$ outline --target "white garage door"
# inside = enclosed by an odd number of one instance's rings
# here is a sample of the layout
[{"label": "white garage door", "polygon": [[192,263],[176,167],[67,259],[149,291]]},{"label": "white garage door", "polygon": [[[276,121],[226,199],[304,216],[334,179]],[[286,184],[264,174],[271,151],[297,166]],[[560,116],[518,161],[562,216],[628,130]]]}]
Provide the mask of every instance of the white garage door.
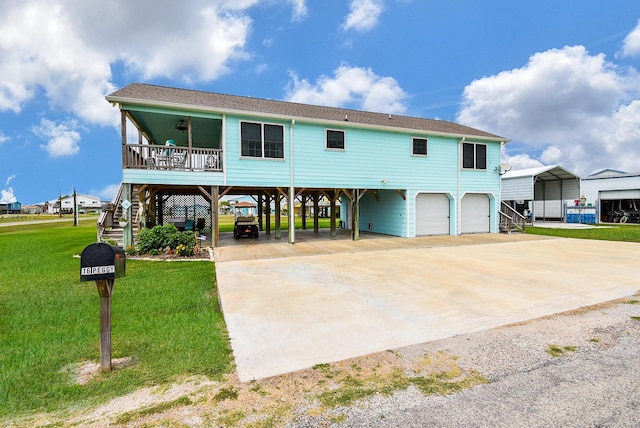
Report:
[{"label": "white garage door", "polygon": [[450,233],[450,204],[449,199],[446,194],[419,194],[416,199],[415,217],[416,231],[416,236],[435,235],[445,235]]},{"label": "white garage door", "polygon": [[461,233],[465,234],[474,233],[486,233],[490,232],[490,206],[489,197],[485,194],[467,194],[462,198],[461,209]]}]

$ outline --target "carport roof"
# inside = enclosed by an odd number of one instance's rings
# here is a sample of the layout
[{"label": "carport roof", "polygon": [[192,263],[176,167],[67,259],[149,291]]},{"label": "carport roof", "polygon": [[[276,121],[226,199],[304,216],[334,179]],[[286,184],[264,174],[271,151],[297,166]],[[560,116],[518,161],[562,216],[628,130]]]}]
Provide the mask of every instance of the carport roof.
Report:
[{"label": "carport roof", "polygon": [[553,165],[551,166],[545,166],[512,171],[506,172],[502,177],[503,180],[513,179],[516,178],[531,177],[537,181],[546,181],[570,179],[579,179],[579,176],[558,165]]}]

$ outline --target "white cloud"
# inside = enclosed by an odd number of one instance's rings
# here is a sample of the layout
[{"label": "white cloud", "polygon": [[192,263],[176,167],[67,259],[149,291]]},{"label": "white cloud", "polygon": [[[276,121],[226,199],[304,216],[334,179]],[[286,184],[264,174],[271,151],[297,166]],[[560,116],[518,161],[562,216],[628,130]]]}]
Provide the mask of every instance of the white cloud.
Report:
[{"label": "white cloud", "polygon": [[81,138],[80,133],[76,130],[77,124],[73,121],[62,122],[57,124],[54,122],[46,119],[42,119],[40,125],[32,130],[36,135],[44,139],[48,140],[46,145],[41,145],[41,148],[45,149],[51,156],[56,157],[73,155],[77,153],[80,149],[78,144]]},{"label": "white cloud", "polygon": [[7,137],[4,133],[0,131],[0,144],[4,143],[8,141],[9,141],[9,137]]},{"label": "white cloud", "polygon": [[90,190],[90,195],[97,195],[101,200],[106,201],[112,201],[116,194],[121,184],[110,184],[101,189],[94,189]]},{"label": "white cloud", "polygon": [[623,42],[622,54],[626,56],[633,56],[640,55],[640,20],[637,25],[631,33],[629,33]]},{"label": "white cloud", "polygon": [[508,155],[508,153],[505,153],[502,158],[502,163],[510,165],[512,170],[516,170],[525,169],[543,166],[544,164],[538,160],[532,158],[527,154],[517,154],[513,156]]},{"label": "white cloud", "polygon": [[14,194],[13,188],[9,186],[11,182],[15,179],[16,175],[10,175],[5,182],[5,189],[0,189],[0,203],[5,204],[9,204],[17,202],[17,198]]},{"label": "white cloud", "polygon": [[346,16],[342,26],[344,30],[368,31],[375,27],[378,24],[379,18],[384,8],[384,4],[382,0],[352,0],[350,6],[350,13]]},{"label": "white cloud", "polygon": [[[252,22],[246,11],[260,0],[189,0],[178,3],[167,0],[112,0],[107,2],[96,0],[59,0],[53,1],[25,0],[4,4],[0,21],[0,112],[6,111],[21,112],[25,105],[38,97],[43,96],[55,110],[73,114],[80,119],[92,123],[106,125],[118,125],[119,114],[105,102],[104,96],[116,89],[112,79],[112,66],[119,64],[126,66],[125,73],[139,76],[143,79],[168,78],[188,82],[213,80],[228,72],[233,61],[250,58],[245,49]],[[295,18],[307,14],[305,0],[289,0]]]},{"label": "white cloud", "polygon": [[408,96],[393,78],[377,76],[371,69],[342,65],[334,71],[334,77],[324,76],[319,77],[314,85],[305,79],[300,80],[295,73],[291,73],[292,81],[287,89],[286,99],[293,102],[340,107],[346,107],[379,112],[401,114],[405,112],[406,108],[403,102]]},{"label": "white cloud", "polygon": [[[623,165],[630,165],[629,158],[640,158],[640,102],[634,99],[640,95],[640,79],[635,71],[622,72],[611,63],[606,61],[604,55],[590,55],[583,46],[573,46],[533,54],[525,66],[474,81],[465,88],[463,104],[457,120],[462,123],[502,135],[541,153],[539,161],[548,164],[560,164],[579,174],[606,167],[623,169]],[[626,170],[640,170],[637,165]]]},{"label": "white cloud", "polygon": [[17,202],[17,198],[14,194],[13,188],[9,187],[10,188],[2,189],[0,191],[0,203],[7,204],[9,204]]},{"label": "white cloud", "polygon": [[308,11],[305,0],[288,0],[291,5],[293,9],[292,17],[294,21],[300,20],[306,17],[308,13]]}]

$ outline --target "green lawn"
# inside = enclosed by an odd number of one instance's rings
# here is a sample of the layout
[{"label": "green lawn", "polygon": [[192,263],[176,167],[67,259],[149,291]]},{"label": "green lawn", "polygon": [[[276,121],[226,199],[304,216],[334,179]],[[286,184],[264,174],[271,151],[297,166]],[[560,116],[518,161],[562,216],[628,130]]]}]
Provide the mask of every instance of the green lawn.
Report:
[{"label": "green lawn", "polygon": [[588,229],[571,229],[532,227],[530,226],[526,227],[526,233],[541,235],[585,239],[619,241],[636,242],[640,242],[640,225],[634,225],[624,224],[626,225],[604,226],[599,226]]},{"label": "green lawn", "polygon": [[[232,232],[234,223],[234,215],[220,215],[219,220],[219,232]],[[330,218],[320,218],[318,222],[321,229],[326,229],[330,228]],[[281,230],[288,230],[288,216],[281,216]],[[295,229],[301,229],[302,225],[302,219],[299,217],[295,217]],[[306,225],[307,229],[312,230],[313,228],[313,218],[306,218]],[[275,216],[271,215],[271,229],[275,231]],[[263,217],[263,222],[265,221],[264,216]],[[266,226],[266,223],[263,223]]]},{"label": "green lawn", "polygon": [[162,384],[190,375],[204,375],[216,378],[231,370],[231,354],[223,318],[217,301],[214,264],[209,262],[156,262],[127,260],[127,277],[116,280],[112,304],[112,358],[132,357],[132,365],[102,375],[84,386],[74,383],[67,368],[85,361],[99,362],[99,323],[100,299],[94,282],[79,282],[79,259],[74,257],[96,239],[95,222],[84,222],[73,228],[71,219],[68,223],[52,223],[0,228],[0,404],[0,421],[35,412],[58,410],[72,406],[92,404],[120,396],[144,386]]}]

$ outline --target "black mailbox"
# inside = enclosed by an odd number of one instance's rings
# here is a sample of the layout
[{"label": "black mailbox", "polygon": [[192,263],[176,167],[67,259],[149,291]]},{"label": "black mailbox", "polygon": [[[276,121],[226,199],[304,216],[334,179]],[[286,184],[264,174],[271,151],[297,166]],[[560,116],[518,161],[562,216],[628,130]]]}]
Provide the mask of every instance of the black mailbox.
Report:
[{"label": "black mailbox", "polygon": [[111,280],[125,276],[125,267],[126,259],[124,251],[119,247],[110,245],[105,243],[96,243],[86,246],[81,255],[80,281]]}]

